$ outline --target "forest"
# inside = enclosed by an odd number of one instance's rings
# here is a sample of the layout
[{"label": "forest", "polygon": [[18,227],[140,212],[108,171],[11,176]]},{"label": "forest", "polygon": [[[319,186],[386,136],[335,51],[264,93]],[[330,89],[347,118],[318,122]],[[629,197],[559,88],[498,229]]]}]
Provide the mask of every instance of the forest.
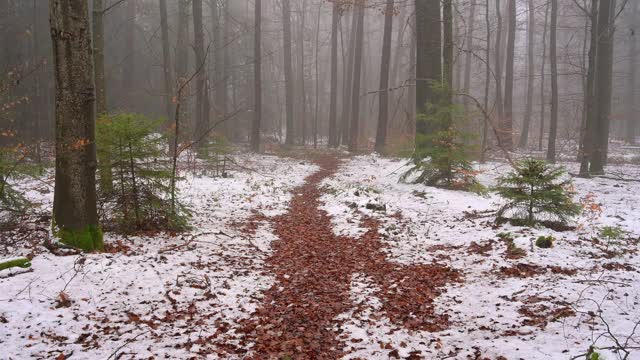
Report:
[{"label": "forest", "polygon": [[640,46],[640,0],[0,0],[0,359],[325,359],[640,360]]}]

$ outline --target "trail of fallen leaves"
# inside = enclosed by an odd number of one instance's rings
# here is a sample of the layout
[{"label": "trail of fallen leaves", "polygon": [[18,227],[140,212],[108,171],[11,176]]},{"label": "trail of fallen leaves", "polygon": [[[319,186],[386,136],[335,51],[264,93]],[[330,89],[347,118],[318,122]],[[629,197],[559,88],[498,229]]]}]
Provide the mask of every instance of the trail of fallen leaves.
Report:
[{"label": "trail of fallen leaves", "polygon": [[383,303],[382,309],[392,322],[413,330],[439,331],[448,326],[448,315],[435,313],[433,301],[443,290],[444,285],[458,279],[458,273],[443,265],[437,264],[409,266],[390,262],[386,259],[384,246],[379,237],[377,220],[366,217],[362,225],[368,231],[358,239],[334,235],[329,215],[320,208],[320,182],[336,172],[339,162],[337,158],[329,156],[320,156],[314,160],[322,169],[307,178],[305,184],[294,189],[289,211],[284,215],[271,219],[275,234],[280,238],[273,243],[273,254],[267,261],[267,265],[276,278],[275,284],[265,292],[262,306],[243,325],[247,340],[254,342],[253,353],[255,359],[290,357],[294,358],[335,359],[343,355],[345,346],[339,339],[340,323],[337,317],[354,307],[350,299],[350,284],[353,274],[361,273],[371,278],[379,289],[377,295]]}]

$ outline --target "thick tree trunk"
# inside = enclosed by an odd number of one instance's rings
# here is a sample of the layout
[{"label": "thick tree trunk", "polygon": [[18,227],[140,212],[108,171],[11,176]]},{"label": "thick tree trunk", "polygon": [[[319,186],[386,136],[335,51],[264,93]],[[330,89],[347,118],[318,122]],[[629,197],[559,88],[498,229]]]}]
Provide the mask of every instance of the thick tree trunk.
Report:
[{"label": "thick tree trunk", "polygon": [[291,147],[294,143],[294,138],[295,134],[294,129],[294,93],[293,80],[292,57],[291,30],[291,19],[290,0],[282,0],[283,34],[284,58],[285,86],[286,118],[286,135],[285,144]]},{"label": "thick tree trunk", "polygon": [[107,112],[106,92],[105,66],[104,59],[104,36],[103,13],[104,9],[103,0],[94,0],[93,7],[93,21],[92,25],[93,47],[94,74],[96,90],[96,113],[99,115],[103,114]]},{"label": "thick tree trunk", "polygon": [[598,43],[596,57],[596,79],[595,90],[596,94],[595,99],[597,103],[594,144],[593,153],[591,159],[590,173],[598,175],[603,174],[607,156],[609,131],[609,119],[611,111],[612,81],[613,51],[614,32],[615,0],[601,0],[599,5],[598,24]]},{"label": "thick tree trunk", "polygon": [[594,135],[597,115],[597,105],[595,97],[595,76],[596,58],[598,42],[598,22],[599,0],[592,0],[591,16],[590,45],[588,56],[588,62],[586,86],[584,97],[585,117],[584,121],[585,123],[583,132],[582,147],[580,157],[580,176],[586,177],[590,176],[589,167],[593,153],[595,134]]},{"label": "thick tree trunk", "polygon": [[262,94],[261,71],[261,12],[261,0],[255,0],[255,20],[254,43],[254,112],[254,117],[252,125],[251,138],[251,147],[254,152],[260,152],[260,146],[261,119],[262,115]]},{"label": "thick tree trunk", "polygon": [[552,90],[551,95],[551,110],[550,127],[546,160],[553,163],[556,161],[556,141],[558,122],[558,80],[557,57],[557,30],[558,4],[557,0],[551,0],[551,13],[550,36],[550,55],[551,77],[551,86]]},{"label": "thick tree trunk", "polygon": [[526,148],[528,144],[529,132],[533,108],[533,99],[535,76],[534,52],[535,50],[534,38],[535,28],[535,8],[534,0],[528,0],[528,26],[527,30],[528,36],[528,56],[527,67],[528,71],[527,80],[527,89],[525,114],[523,122],[523,126],[518,146],[521,148]]},{"label": "thick tree trunk", "polygon": [[84,0],[50,0],[50,20],[56,88],[56,168],[53,213],[53,232],[63,243],[89,251],[102,250],[103,240],[97,217],[95,174],[96,170],[94,77],[92,58],[90,30],[88,15],[88,2]]},{"label": "thick tree trunk", "polygon": [[357,152],[359,148],[360,102],[360,85],[362,72],[364,41],[364,31],[365,9],[364,0],[358,0],[356,4],[357,20],[355,45],[354,56],[353,79],[353,86],[351,95],[352,101],[350,128],[350,133],[349,152]]},{"label": "thick tree trunk", "polygon": [[516,5],[515,0],[508,0],[508,16],[509,22],[507,44],[507,49],[504,103],[504,116],[501,123],[500,130],[502,137],[501,143],[504,148],[508,150],[513,149],[513,98],[514,76],[514,64],[516,29],[517,24],[516,11]]},{"label": "thick tree trunk", "polygon": [[383,153],[386,145],[387,132],[389,112],[388,108],[389,102],[389,83],[391,52],[391,45],[393,26],[394,4],[394,0],[387,0],[385,11],[385,16],[383,40],[380,76],[378,122],[377,127],[375,149],[377,153]]},{"label": "thick tree trunk", "polygon": [[167,9],[167,0],[159,0],[160,13],[162,42],[164,82],[165,102],[166,112],[168,119],[172,118],[173,114],[172,93],[173,95],[173,82],[171,66],[171,61],[168,20]]},{"label": "thick tree trunk", "polygon": [[[416,107],[419,113],[425,113],[427,103],[437,103],[436,96],[432,88],[432,83],[438,83],[442,82],[442,50],[440,6],[440,0],[416,0],[415,4],[416,22],[416,42],[417,46],[416,63]],[[417,135],[423,135],[427,133],[427,129],[423,127],[416,127]]]},{"label": "thick tree trunk", "polygon": [[329,128],[329,147],[338,147],[337,130],[337,101],[338,79],[338,28],[340,17],[340,10],[338,2],[333,3],[332,17],[331,50],[331,73],[330,96]]}]

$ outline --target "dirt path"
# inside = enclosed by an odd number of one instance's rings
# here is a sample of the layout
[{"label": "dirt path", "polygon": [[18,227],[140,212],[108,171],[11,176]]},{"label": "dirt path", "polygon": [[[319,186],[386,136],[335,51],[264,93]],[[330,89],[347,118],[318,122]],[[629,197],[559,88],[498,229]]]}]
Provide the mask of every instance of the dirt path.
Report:
[{"label": "dirt path", "polygon": [[336,172],[340,161],[336,157],[322,156],[313,160],[321,167],[319,171],[308,177],[303,185],[294,189],[289,211],[285,214],[270,220],[279,239],[273,243],[273,255],[267,260],[267,265],[276,278],[276,282],[265,294],[262,306],[244,326],[246,340],[254,342],[255,359],[290,357],[296,359],[336,359],[346,354],[342,350],[345,346],[340,339],[340,321],[335,318],[353,308],[350,296],[351,277],[356,274],[364,274],[374,281],[380,291],[376,295],[382,300],[384,313],[393,323],[412,329],[435,331],[448,327],[448,318],[434,313],[433,299],[438,296],[446,283],[457,280],[457,273],[442,265],[405,266],[387,261],[383,244],[380,240],[378,230],[379,222],[373,219],[366,219],[362,225],[369,230],[358,239],[334,235],[329,215],[320,209],[322,193],[319,186],[322,181]]}]

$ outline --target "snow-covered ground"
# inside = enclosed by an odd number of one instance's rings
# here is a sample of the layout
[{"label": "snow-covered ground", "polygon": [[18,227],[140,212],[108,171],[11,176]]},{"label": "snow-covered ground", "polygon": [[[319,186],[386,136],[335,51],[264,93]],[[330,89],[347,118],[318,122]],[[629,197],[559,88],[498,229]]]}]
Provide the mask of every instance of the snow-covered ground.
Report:
[{"label": "snow-covered ground", "polygon": [[[592,211],[576,219],[576,229],[564,232],[495,224],[494,212],[502,201],[495,195],[484,196],[397,182],[406,167],[405,161],[369,155],[346,159],[336,175],[322,182],[324,208],[332,217],[335,232],[356,238],[366,230],[359,228],[363,215],[379,218],[388,259],[403,264],[444,264],[461,272],[461,281],[447,286],[436,302],[437,311],[450,317],[449,329],[434,333],[410,330],[394,323],[385,315],[375,280],[363,273],[351,275],[352,310],[340,315],[340,338],[347,344],[348,358],[375,359],[401,358],[456,359],[568,359],[584,353],[594,343],[609,360],[619,357],[606,349],[618,341],[629,349],[640,346],[635,327],[640,321],[640,254],[640,183],[608,179],[574,179],[577,196]],[[243,168],[227,179],[189,176],[181,185],[181,196],[193,211],[192,232],[175,236],[166,234],[127,238],[107,233],[106,241],[119,250],[112,253],[59,257],[44,250],[9,244],[1,247],[3,258],[35,253],[32,271],[12,270],[0,272],[0,359],[71,357],[75,359],[105,359],[116,352],[123,358],[233,358],[234,348],[248,349],[252,346],[236,331],[261,303],[261,292],[274,284],[274,278],[263,266],[275,237],[267,221],[258,221],[255,235],[247,235],[238,225],[263,215],[269,217],[285,212],[293,189],[318,168],[308,162],[267,156],[243,155],[236,158]],[[22,181],[19,186],[45,213],[50,212],[53,191],[44,181]],[[489,186],[510,167],[498,162],[479,166],[481,183]],[[629,233],[622,240],[594,240],[604,225],[618,226]],[[608,170],[615,176],[640,179],[640,165],[613,165]],[[536,248],[532,242],[542,234],[557,238],[552,249]],[[507,244],[497,235],[509,233],[516,247],[526,252],[520,258],[507,251]],[[640,358],[640,351],[628,358]],[[578,172],[572,163],[569,171]]]},{"label": "snow-covered ground", "polygon": [[[629,348],[640,346],[640,336],[634,327],[640,322],[640,257],[637,252],[640,230],[640,183],[601,179],[575,179],[576,200],[591,199],[584,204],[595,211],[576,219],[577,230],[557,232],[544,228],[522,228],[509,225],[495,226],[493,210],[497,209],[501,201],[496,195],[484,197],[476,194],[398,183],[399,176],[407,169],[403,161],[370,156],[362,156],[346,161],[337,175],[324,182],[324,209],[333,216],[334,231],[341,234],[356,235],[363,232],[358,226],[363,215],[372,216],[383,220],[382,232],[390,259],[404,264],[439,263],[448,265],[464,273],[462,282],[448,286],[446,293],[436,300],[439,313],[450,315],[451,325],[448,330],[436,333],[412,332],[392,324],[380,309],[374,283],[364,276],[353,276],[352,297],[359,310],[343,315],[350,320],[342,328],[351,337],[346,342],[352,358],[384,358],[419,354],[431,358],[479,359],[483,358],[530,359],[567,359],[585,353],[594,343],[608,359],[616,359],[617,355],[605,349],[617,341]],[[509,165],[493,163],[479,167],[481,183],[492,186],[499,175],[509,171]],[[622,241],[592,241],[603,225],[618,226],[629,232]],[[507,245],[497,237],[498,233],[510,233],[517,247],[526,251],[526,255],[516,259],[506,258]],[[557,239],[554,248],[542,250],[532,244],[541,235],[550,235]],[[608,169],[615,173],[625,171],[627,178],[640,178],[640,166],[627,165]],[[640,357],[640,351],[628,358]]]},{"label": "snow-covered ground", "polygon": [[[242,155],[237,160],[245,170],[232,173],[230,178],[189,177],[181,185],[181,196],[193,211],[193,232],[177,236],[155,234],[151,237],[124,238],[107,233],[106,242],[119,248],[120,252],[80,256],[57,257],[45,252],[38,253],[33,260],[32,272],[16,275],[20,270],[3,271],[0,278],[0,359],[42,358],[51,359],[63,354],[74,359],[105,359],[116,352],[124,358],[168,358],[177,359],[215,357],[225,358],[223,351],[226,346],[247,347],[233,335],[239,320],[249,316],[260,302],[261,291],[271,286],[274,280],[262,267],[274,236],[266,224],[260,224],[254,237],[243,235],[236,225],[258,213],[267,216],[277,215],[286,210],[292,188],[302,183],[305,177],[316,170],[316,166],[300,161],[267,156]],[[40,203],[43,210],[51,209],[52,193],[42,182],[28,181],[20,185],[30,199]],[[23,255],[27,250],[17,247],[1,257]]]}]

